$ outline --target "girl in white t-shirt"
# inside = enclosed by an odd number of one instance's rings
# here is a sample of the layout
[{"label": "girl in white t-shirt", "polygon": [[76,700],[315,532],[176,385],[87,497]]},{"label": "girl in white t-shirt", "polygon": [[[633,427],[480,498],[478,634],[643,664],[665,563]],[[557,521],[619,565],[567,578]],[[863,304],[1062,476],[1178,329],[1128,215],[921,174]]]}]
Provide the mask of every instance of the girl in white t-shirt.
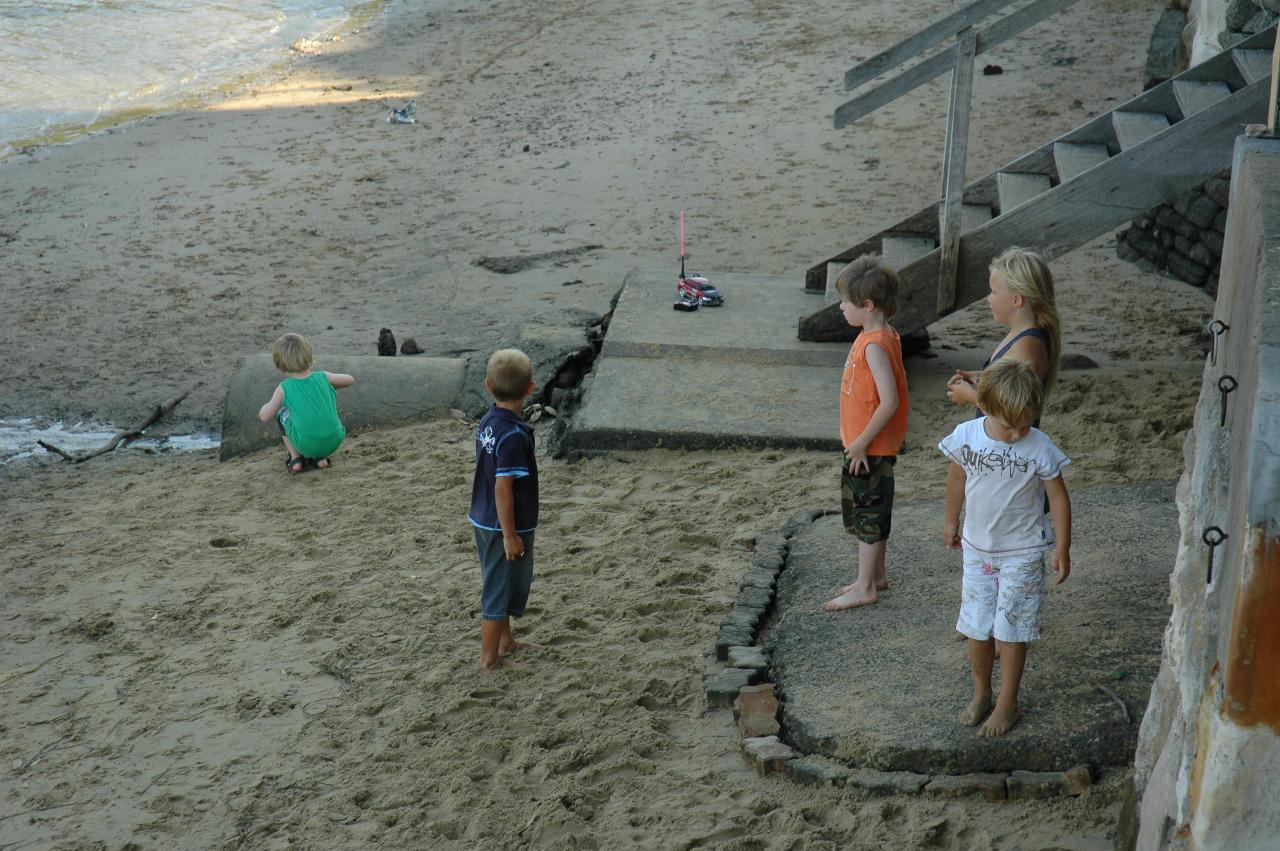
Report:
[{"label": "girl in white t-shirt", "polygon": [[[978,403],[987,416],[962,423],[938,446],[950,459],[943,540],[950,547],[964,550],[961,612],[955,629],[967,637],[975,693],[959,718],[966,725],[979,726],[978,736],[1002,736],[1018,722],[1018,692],[1029,641],[1038,639],[1046,574],[1044,553],[1053,550],[1053,567],[1060,585],[1070,575],[1070,500],[1060,472],[1070,461],[1045,434],[1031,425],[1040,412],[1043,396],[1041,381],[1034,369],[1023,361],[1006,358],[983,370],[977,388]],[[1001,687],[993,707],[991,678],[997,647],[1001,662]],[[959,524],[962,505],[966,507],[963,532]],[[1050,512],[1047,517],[1042,508],[1047,494]]]}]

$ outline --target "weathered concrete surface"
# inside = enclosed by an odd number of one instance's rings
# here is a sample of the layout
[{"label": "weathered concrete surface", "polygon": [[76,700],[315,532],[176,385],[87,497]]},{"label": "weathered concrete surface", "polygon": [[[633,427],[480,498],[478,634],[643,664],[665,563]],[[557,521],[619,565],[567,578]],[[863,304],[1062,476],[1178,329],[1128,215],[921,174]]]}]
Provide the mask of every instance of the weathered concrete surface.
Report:
[{"label": "weathered concrete surface", "polygon": [[[823,517],[792,539],[789,561],[778,582],[778,620],[768,638],[776,681],[784,697],[783,726],[789,740],[805,752],[823,754],[863,768],[937,774],[1066,770],[1083,763],[1111,766],[1130,763],[1142,710],[1159,662],[1160,640],[1168,613],[1167,584],[1177,525],[1172,483],[1150,483],[1073,492],[1074,519],[1073,572],[1067,583],[1051,590],[1046,602],[1043,638],[1031,646],[1022,687],[1022,722],[1002,739],[979,739],[956,719],[971,693],[965,643],[953,637],[960,596],[960,555],[940,544],[941,501],[904,502],[896,506],[887,564],[891,588],[876,607],[838,613],[821,612],[821,603],[854,576],[856,544],[837,516]],[[1126,722],[1114,700],[1097,689],[1101,684],[1123,698],[1134,721]]]},{"label": "weathered concrete surface", "polygon": [[[350,356],[324,356],[317,361],[315,368],[330,372],[349,373],[356,378],[356,385],[338,391],[338,413],[349,431],[398,425],[439,416],[457,405],[464,372],[464,361],[451,358]],[[275,367],[268,353],[244,358],[229,382],[223,417],[220,459],[224,460],[278,444],[280,439],[276,423],[261,423],[257,417],[258,411],[270,398],[282,375]]]},{"label": "weathered concrete surface", "polygon": [[[1171,582],[1173,613],[1166,631],[1161,669],[1152,691],[1135,758],[1134,789],[1141,799],[1136,845],[1142,849],[1162,848],[1176,833],[1202,849],[1274,848],[1280,831],[1280,805],[1273,788],[1280,760],[1280,488],[1280,254],[1280,140],[1241,137],[1236,144],[1221,282],[1213,316],[1228,325],[1216,362],[1205,362],[1194,424],[1185,446],[1185,471],[1177,489],[1181,531]],[[1212,582],[1207,573],[1208,549],[1201,536],[1212,525],[1228,536],[1216,550]],[[1226,399],[1225,420],[1219,381],[1229,375],[1239,383]]]},{"label": "weathered concrete surface", "polygon": [[706,449],[733,446],[789,446],[838,450],[838,414],[834,399],[849,344],[808,343],[797,340],[794,329],[798,318],[820,307],[821,297],[807,294],[788,279],[741,275],[717,276],[713,281],[725,294],[725,305],[684,314],[671,308],[675,297],[675,273],[634,271],[627,276],[600,355],[564,444],[567,452],[656,447]]}]

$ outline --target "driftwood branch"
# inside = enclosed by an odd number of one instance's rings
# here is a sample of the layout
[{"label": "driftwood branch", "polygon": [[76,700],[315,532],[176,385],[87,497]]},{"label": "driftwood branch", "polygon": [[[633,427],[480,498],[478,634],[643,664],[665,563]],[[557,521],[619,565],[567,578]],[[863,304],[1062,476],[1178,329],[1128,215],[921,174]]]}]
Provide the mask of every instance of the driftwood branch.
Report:
[{"label": "driftwood branch", "polygon": [[119,431],[101,448],[85,453],[74,455],[65,451],[42,440],[37,441],[39,446],[62,457],[69,462],[78,464],[98,456],[112,452],[122,443],[126,444],[143,436],[146,429],[169,413],[188,395],[189,391],[185,391],[179,395],[162,404],[156,406],[145,420],[137,425]]}]

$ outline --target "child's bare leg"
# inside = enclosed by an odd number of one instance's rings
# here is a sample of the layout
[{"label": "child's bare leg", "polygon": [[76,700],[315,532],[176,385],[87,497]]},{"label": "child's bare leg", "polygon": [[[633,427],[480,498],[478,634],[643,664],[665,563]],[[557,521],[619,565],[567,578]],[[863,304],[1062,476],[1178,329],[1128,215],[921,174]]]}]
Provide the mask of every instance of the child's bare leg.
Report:
[{"label": "child's bare leg", "polygon": [[879,600],[876,578],[877,570],[883,571],[884,556],[887,540],[882,540],[872,544],[859,541],[859,567],[857,580],[835,597],[823,604],[823,608],[828,611],[835,611],[875,604]]},{"label": "child's bare leg", "polygon": [[1027,652],[1027,642],[998,642],[1001,668],[1001,687],[995,706],[987,720],[978,731],[978,735],[984,737],[996,737],[1006,733],[1019,721],[1018,694]]},{"label": "child's bare leg", "polygon": [[992,696],[991,679],[994,661],[994,647],[993,640],[989,638],[981,641],[969,638],[969,658],[974,691],[972,698],[960,715],[960,721],[967,726],[977,726],[992,707]]},{"label": "child's bare leg", "polygon": [[507,620],[497,620],[481,619],[481,670],[489,672],[497,670],[502,664],[499,655],[499,647]]},{"label": "child's bare leg", "polygon": [[529,645],[517,641],[513,634],[511,624],[511,617],[502,621],[503,628],[499,643],[499,648],[498,652],[500,656],[505,656],[522,649],[524,649]]},{"label": "child's bare leg", "polygon": [[[887,579],[885,568],[885,555],[887,547],[882,546],[879,550],[879,554],[874,576],[874,586],[877,591],[883,591],[888,590],[889,586]],[[853,590],[858,586],[858,581],[840,588],[836,595],[843,595]]]}]

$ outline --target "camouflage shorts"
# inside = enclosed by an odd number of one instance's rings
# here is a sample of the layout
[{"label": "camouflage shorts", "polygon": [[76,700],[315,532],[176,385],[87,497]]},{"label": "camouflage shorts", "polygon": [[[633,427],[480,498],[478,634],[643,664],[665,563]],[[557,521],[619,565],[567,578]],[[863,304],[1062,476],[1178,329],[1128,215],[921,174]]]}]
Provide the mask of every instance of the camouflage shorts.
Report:
[{"label": "camouflage shorts", "polygon": [[849,474],[849,458],[844,455],[841,479],[841,506],[844,525],[847,531],[866,543],[876,543],[886,539],[890,536],[894,485],[894,464],[897,456],[868,456],[870,468],[868,473]]}]

